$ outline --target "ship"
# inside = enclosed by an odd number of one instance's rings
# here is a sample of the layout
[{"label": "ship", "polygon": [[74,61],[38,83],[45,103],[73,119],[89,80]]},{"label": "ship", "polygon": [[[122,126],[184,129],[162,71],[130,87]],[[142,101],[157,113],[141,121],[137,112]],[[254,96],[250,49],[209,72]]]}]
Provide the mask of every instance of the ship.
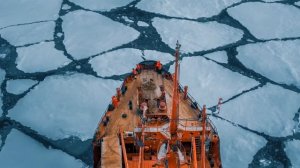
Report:
[{"label": "ship", "polygon": [[179,61],[181,45],[177,41],[175,52],[175,73],[169,73],[160,61],[149,60],[139,63],[125,79],[120,87],[116,89],[116,94],[112,96],[112,100],[101,117],[95,132],[93,143],[93,156],[94,168],[222,168],[220,152],[220,140],[216,128],[208,117],[205,105],[200,106],[188,92],[188,86],[182,86],[179,84],[180,74],[180,65]]}]

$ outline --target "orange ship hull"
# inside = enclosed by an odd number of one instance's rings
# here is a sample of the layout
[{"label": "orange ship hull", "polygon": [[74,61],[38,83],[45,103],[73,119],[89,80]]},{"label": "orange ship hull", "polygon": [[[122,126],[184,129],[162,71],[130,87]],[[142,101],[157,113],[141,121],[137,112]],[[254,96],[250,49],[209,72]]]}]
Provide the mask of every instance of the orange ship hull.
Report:
[{"label": "orange ship hull", "polygon": [[137,67],[124,81],[120,88],[117,88],[116,95],[113,96],[112,101],[107,110],[102,117],[96,130],[93,143],[94,161],[94,168],[119,168],[123,167],[128,168],[151,168],[155,167],[186,168],[221,168],[220,143],[217,131],[210,120],[206,116],[206,111],[205,107],[201,108],[187,92],[187,87],[176,86],[176,72],[175,76],[166,71],[160,63],[155,61],[144,61],[137,65]]}]

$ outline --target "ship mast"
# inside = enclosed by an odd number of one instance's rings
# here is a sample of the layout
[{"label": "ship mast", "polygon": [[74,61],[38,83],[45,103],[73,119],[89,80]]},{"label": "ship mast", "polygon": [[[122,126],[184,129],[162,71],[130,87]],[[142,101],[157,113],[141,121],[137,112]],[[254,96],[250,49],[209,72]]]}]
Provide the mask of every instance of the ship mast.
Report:
[{"label": "ship mast", "polygon": [[172,106],[170,128],[170,134],[173,135],[177,133],[178,122],[178,118],[179,100],[179,91],[178,87],[179,83],[178,81],[179,71],[179,52],[181,45],[180,45],[177,40],[176,46],[175,59],[175,73],[173,83],[173,91]]},{"label": "ship mast", "polygon": [[176,46],[175,59],[175,74],[173,80],[173,90],[172,105],[171,114],[169,131],[171,136],[171,140],[169,142],[169,146],[168,151],[169,155],[168,160],[168,165],[171,167],[178,167],[179,163],[180,165],[178,155],[176,151],[178,150],[177,147],[177,132],[178,122],[179,98],[179,91],[178,87],[179,83],[178,81],[179,75],[179,52],[181,45],[180,45],[177,40]]}]

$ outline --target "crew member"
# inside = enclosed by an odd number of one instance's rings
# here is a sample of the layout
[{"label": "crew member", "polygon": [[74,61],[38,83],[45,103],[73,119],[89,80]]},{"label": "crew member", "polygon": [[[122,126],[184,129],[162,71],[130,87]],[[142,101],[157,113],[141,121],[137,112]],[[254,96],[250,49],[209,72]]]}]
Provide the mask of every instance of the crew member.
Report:
[{"label": "crew member", "polygon": [[136,79],[137,72],[136,69],[133,68],[132,70],[132,74],[135,79]]},{"label": "crew member", "polygon": [[157,61],[155,65],[155,67],[158,73],[161,73],[162,67],[162,65],[160,61]]},{"label": "crew member", "polygon": [[141,65],[139,64],[136,65],[136,70],[139,75],[141,72]]},{"label": "crew member", "polygon": [[112,103],[115,109],[116,107],[117,109],[118,103],[118,98],[116,96],[112,96]]}]

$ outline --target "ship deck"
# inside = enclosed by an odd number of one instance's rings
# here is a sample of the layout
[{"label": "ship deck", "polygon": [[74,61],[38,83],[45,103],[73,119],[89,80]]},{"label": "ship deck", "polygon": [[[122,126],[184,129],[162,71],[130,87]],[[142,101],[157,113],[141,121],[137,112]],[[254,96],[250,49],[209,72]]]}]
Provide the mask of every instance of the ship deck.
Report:
[{"label": "ship deck", "polygon": [[[111,111],[106,112],[105,116],[109,117],[108,125],[104,126],[99,124],[98,131],[96,134],[97,137],[102,137],[101,164],[97,167],[107,168],[112,167],[116,168],[121,167],[122,163],[122,152],[120,143],[118,138],[118,134],[120,130],[125,131],[129,131],[133,132],[135,128],[141,125],[141,117],[137,114],[138,94],[138,87],[142,85],[144,79],[152,79],[156,86],[159,86],[163,85],[166,92],[167,116],[171,115],[170,114],[172,104],[172,100],[173,84],[172,80],[165,79],[162,75],[153,70],[144,70],[136,76],[136,78],[126,84],[127,90],[125,94],[121,96],[118,107]],[[198,122],[194,124],[199,124],[198,119],[199,111],[191,107],[191,100],[184,100],[183,92],[180,92],[179,117],[180,120],[193,120]],[[154,99],[162,94],[159,87],[154,92],[148,94],[150,100]],[[190,122],[182,122],[179,126],[186,130],[189,128],[189,125],[195,125]],[[148,165],[148,162],[144,162],[144,167],[150,167],[154,164],[155,160],[150,160]],[[131,111],[129,108],[129,101],[132,101],[133,108]],[[126,118],[121,117],[123,113],[127,114]],[[134,163],[130,163],[130,167],[135,167]],[[210,167],[208,163],[207,167]]]}]

